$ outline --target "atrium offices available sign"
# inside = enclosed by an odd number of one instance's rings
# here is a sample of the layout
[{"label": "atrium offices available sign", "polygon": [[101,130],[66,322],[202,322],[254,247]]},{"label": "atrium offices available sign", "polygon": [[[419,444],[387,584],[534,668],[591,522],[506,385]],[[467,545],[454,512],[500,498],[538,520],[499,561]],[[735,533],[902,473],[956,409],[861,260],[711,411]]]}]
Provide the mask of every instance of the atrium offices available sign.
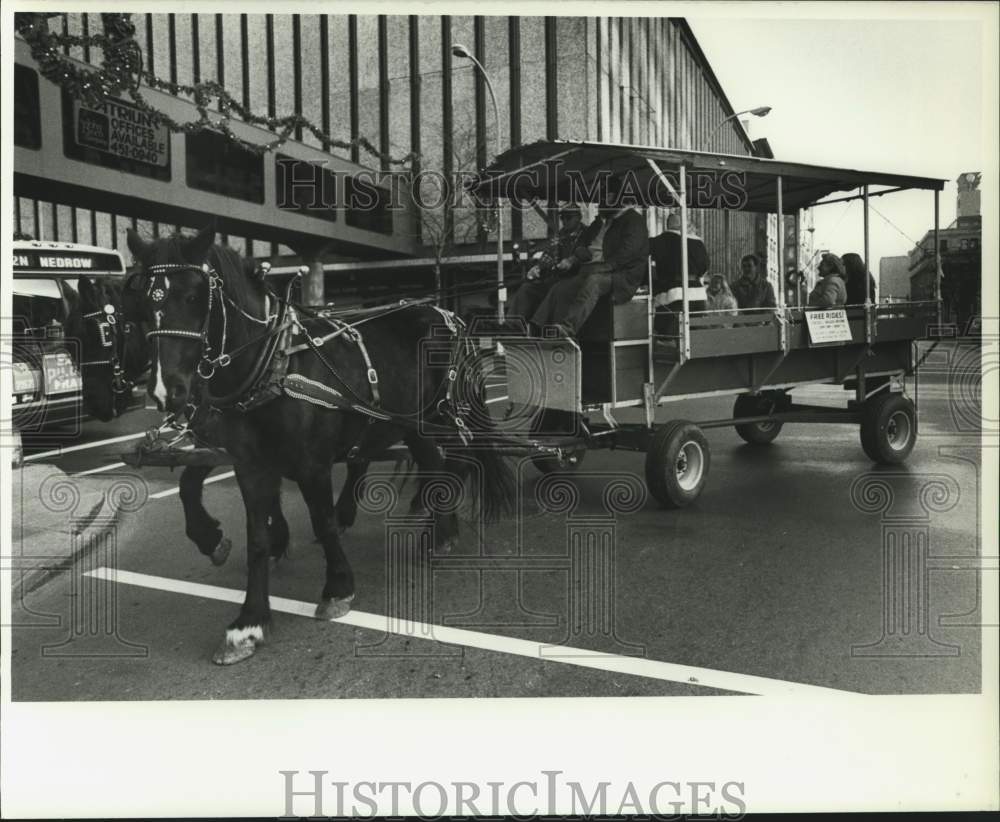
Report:
[{"label": "atrium offices available sign", "polygon": [[64,95],[64,149],[68,157],[162,180],[170,180],[170,133],[167,127],[133,104],[112,97],[93,106]]}]

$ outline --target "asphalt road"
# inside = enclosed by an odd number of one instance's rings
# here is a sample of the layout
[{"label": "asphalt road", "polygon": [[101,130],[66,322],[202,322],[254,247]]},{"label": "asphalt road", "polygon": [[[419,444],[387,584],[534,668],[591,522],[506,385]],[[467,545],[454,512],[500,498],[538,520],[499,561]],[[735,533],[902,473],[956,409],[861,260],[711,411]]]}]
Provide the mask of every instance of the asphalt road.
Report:
[{"label": "asphalt road", "polygon": [[[977,572],[972,570],[978,550],[979,383],[978,349],[953,345],[935,352],[922,372],[919,391],[920,440],[905,467],[879,470],[864,456],[853,425],[787,425],[771,447],[747,447],[729,427],[707,431],[713,459],[707,487],[697,503],[681,511],[662,511],[652,499],[605,505],[605,491],[615,482],[641,486],[643,455],[626,452],[590,452],[572,485],[580,496],[571,510],[541,510],[537,472],[525,466],[520,491],[522,514],[479,531],[468,521],[459,550],[418,563],[419,572],[401,585],[395,545],[410,525],[377,512],[362,512],[343,542],[356,577],[355,611],[345,624],[321,622],[305,616],[320,594],[324,564],[298,491],[287,482],[282,501],[291,529],[291,557],[271,570],[271,596],[287,599],[276,609],[269,641],[252,659],[225,669],[209,661],[242,596],[245,579],[243,508],[236,482],[219,468],[204,492],[206,504],[236,545],[227,565],[214,568],[185,537],[174,472],[117,468],[102,441],[139,432],[158,421],[153,412],[138,412],[112,424],[89,423],[56,442],[25,443],[30,462],[55,464],[68,473],[123,473],[145,483],[150,497],[118,530],[115,547],[91,552],[85,570],[96,572],[108,560],[124,572],[115,582],[63,572],[32,592],[15,591],[12,680],[15,700],[84,700],[245,698],[599,696],[806,692],[814,688],[863,693],[978,693],[981,663]],[[731,415],[732,397],[663,407],[659,418],[717,419]],[[795,393],[801,401],[844,405],[848,394],[835,387],[809,387]],[[913,566],[886,564],[896,546],[913,544]],[[581,532],[597,547],[573,554],[567,546]],[[419,621],[415,626],[384,619],[386,613]],[[386,603],[410,602],[405,612]]]}]

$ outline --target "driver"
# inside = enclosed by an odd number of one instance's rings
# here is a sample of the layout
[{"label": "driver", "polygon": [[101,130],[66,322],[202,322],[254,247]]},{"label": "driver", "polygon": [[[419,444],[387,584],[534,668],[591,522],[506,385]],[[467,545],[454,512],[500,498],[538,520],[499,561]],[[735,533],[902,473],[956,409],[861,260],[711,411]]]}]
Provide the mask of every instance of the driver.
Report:
[{"label": "driver", "polygon": [[555,239],[536,255],[534,263],[528,271],[524,280],[510,301],[508,312],[513,317],[531,318],[556,280],[575,275],[582,264],[591,261],[593,255],[589,246],[594,229],[599,228],[599,220],[592,225],[583,222],[581,208],[574,204],[563,206],[559,211],[560,229]]}]

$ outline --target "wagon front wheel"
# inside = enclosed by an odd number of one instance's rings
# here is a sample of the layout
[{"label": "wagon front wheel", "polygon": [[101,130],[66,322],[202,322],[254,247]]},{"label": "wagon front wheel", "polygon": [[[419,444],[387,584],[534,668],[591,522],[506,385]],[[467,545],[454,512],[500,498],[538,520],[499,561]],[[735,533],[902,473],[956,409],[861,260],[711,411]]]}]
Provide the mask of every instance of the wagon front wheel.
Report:
[{"label": "wagon front wheel", "polygon": [[700,494],[706,482],[710,463],[710,451],[706,438],[698,426],[688,421],[678,420],[666,424],[657,430],[648,446],[645,465],[646,483],[650,494],[663,506],[669,508],[681,508],[695,501]]},{"label": "wagon front wheel", "polygon": [[862,409],[860,436],[862,447],[867,456],[878,464],[893,465],[903,463],[914,447],[917,435],[917,418],[913,404],[908,398],[896,393],[880,393],[865,403]]}]

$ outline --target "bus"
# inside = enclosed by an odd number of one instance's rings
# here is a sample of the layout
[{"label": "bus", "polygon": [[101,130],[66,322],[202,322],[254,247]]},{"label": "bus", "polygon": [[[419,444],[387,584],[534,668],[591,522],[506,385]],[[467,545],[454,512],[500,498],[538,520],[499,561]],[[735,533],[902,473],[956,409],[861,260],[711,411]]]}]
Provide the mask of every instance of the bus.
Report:
[{"label": "bus", "polygon": [[82,421],[85,417],[81,404],[82,379],[70,355],[70,347],[76,343],[65,338],[64,325],[70,307],[69,289],[76,290],[79,277],[84,274],[94,279],[107,278],[123,281],[127,273],[122,255],[116,250],[75,243],[27,240],[15,240],[13,246],[12,289],[13,293],[11,353],[12,387],[11,420],[15,433],[37,433],[51,427]]}]

